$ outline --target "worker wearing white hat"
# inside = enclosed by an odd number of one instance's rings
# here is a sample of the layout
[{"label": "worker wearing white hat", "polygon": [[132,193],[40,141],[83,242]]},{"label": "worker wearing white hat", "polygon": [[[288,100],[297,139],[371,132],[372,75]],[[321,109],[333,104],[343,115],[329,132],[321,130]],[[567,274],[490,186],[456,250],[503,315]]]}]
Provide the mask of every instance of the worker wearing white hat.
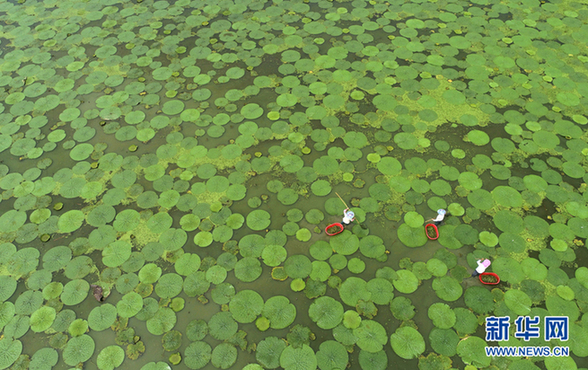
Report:
[{"label": "worker wearing white hat", "polygon": [[347,208],[343,211],[344,215],[343,220],[342,219],[343,224],[348,225],[353,221],[354,221],[355,217],[354,212],[349,210],[349,208]]},{"label": "worker wearing white hat", "polygon": [[426,222],[432,221],[436,226],[438,226],[442,223],[444,219],[446,214],[446,210],[442,209],[439,209],[437,212],[438,214],[436,218],[427,220]]}]

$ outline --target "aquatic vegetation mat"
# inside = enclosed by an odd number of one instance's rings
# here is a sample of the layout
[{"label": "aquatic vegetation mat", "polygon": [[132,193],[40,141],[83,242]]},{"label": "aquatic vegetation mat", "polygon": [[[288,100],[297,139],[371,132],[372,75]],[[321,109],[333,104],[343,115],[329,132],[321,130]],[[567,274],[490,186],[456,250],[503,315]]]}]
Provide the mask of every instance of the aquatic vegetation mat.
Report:
[{"label": "aquatic vegetation mat", "polygon": [[[440,369],[473,367],[571,369],[584,365],[587,351],[588,271],[585,241],[588,236],[587,172],[588,12],[581,3],[497,0],[409,2],[314,0],[244,2],[187,0],[22,1],[0,4],[0,369],[78,368],[164,370],[172,367],[237,369],[388,369],[400,361],[406,369]],[[482,327],[486,316],[569,316],[571,356],[527,359],[487,357]],[[477,260],[488,258],[501,283],[491,287],[470,276]],[[342,221],[344,210],[354,212],[352,221],[330,237],[324,228]],[[447,212],[436,233],[426,226],[441,208]],[[532,345],[549,345],[537,339]]]}]

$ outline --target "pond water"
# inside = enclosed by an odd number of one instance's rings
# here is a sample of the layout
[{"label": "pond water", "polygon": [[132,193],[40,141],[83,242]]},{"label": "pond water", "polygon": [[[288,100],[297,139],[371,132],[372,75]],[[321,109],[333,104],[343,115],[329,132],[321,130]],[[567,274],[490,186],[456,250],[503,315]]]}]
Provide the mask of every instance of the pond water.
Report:
[{"label": "pond water", "polygon": [[[333,369],[567,369],[588,368],[588,258],[584,241],[588,237],[586,109],[588,92],[588,11],[578,2],[524,0],[334,1],[323,0],[281,1],[24,1],[0,2],[0,339],[0,369],[283,369],[290,370]],[[568,347],[569,355],[558,357],[490,357],[485,346]],[[544,339],[547,317],[568,317],[569,338]],[[486,286],[472,275],[477,260],[488,258],[501,283]],[[527,341],[519,337],[518,317],[539,318],[540,335]],[[498,338],[486,341],[488,317],[508,317],[511,326]],[[436,240],[428,240],[424,225],[442,209],[448,211]],[[355,220],[336,236],[327,236],[325,227],[341,221],[347,207],[354,212]]]}]

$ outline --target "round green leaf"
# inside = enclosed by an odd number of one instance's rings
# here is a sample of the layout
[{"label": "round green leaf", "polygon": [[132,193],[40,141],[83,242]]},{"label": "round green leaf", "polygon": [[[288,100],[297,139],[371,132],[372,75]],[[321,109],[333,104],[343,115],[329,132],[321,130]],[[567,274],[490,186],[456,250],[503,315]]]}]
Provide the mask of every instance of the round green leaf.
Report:
[{"label": "round green leaf", "polygon": [[242,290],[235,295],[230,301],[229,306],[230,311],[236,321],[242,323],[248,323],[253,322],[262,311],[264,306],[263,298],[256,292],[251,290]]},{"label": "round green leaf", "polygon": [[63,358],[66,364],[70,366],[74,366],[80,363],[86,362],[91,357],[94,352],[95,348],[95,344],[93,339],[89,336],[84,334],[80,336],[71,338],[67,343],[63,351]]},{"label": "round green leaf", "polygon": [[270,214],[264,210],[254,210],[247,215],[246,222],[247,226],[251,229],[256,231],[265,229],[269,226],[271,222],[270,218],[271,218]]},{"label": "round green leaf", "polygon": [[323,296],[316,299],[309,307],[309,316],[321,329],[331,329],[337,326],[343,318],[343,312],[344,314],[343,306],[339,302],[332,298],[327,296]]},{"label": "round green leaf", "polygon": [[106,347],[98,354],[97,361],[97,365],[99,370],[112,370],[120,366],[123,362],[125,358],[125,354],[124,350],[120,347],[115,345],[110,346]]},{"label": "round green leaf", "polygon": [[92,330],[102,331],[108,328],[113,325],[117,317],[117,309],[113,305],[109,304],[103,304],[103,305],[96,307],[92,310],[88,316],[88,324]]},{"label": "round green leaf", "polygon": [[280,366],[286,370],[313,370],[317,368],[317,360],[316,356],[314,352],[308,345],[305,344],[300,347],[289,346],[285,348],[282,352],[280,356]]},{"label": "round green leaf", "polygon": [[402,358],[407,359],[416,358],[425,351],[425,344],[424,339],[418,331],[411,327],[407,326],[398,328],[390,337],[390,343],[395,353]]}]

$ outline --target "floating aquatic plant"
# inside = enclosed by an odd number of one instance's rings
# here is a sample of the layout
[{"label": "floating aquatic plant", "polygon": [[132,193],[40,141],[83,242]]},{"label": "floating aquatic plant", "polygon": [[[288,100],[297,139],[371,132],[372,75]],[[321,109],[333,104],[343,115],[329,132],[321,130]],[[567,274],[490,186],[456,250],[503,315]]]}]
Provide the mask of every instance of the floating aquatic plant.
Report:
[{"label": "floating aquatic plant", "polygon": [[[361,369],[385,369],[400,356],[412,368],[450,368],[453,355],[476,367],[499,365],[483,355],[475,315],[534,314],[545,303],[542,313],[575,317],[585,311],[588,274],[576,254],[588,235],[585,189],[587,144],[584,136],[586,80],[581,71],[588,59],[582,54],[585,14],[564,4],[475,2],[443,4],[334,3],[210,4],[200,7],[183,0],[174,2],[74,4],[80,16],[62,17],[71,3],[52,3],[41,16],[32,4],[4,4],[1,17],[6,41],[0,63],[0,84],[5,90],[0,127],[2,210],[0,218],[0,323],[5,337],[1,342],[0,368],[55,366],[61,357],[70,367],[92,360],[95,332],[133,324],[132,316],[146,322],[150,337],[125,341],[126,348],[107,343],[97,349],[96,367],[110,370],[145,353],[151,358],[141,369],[163,370],[181,360],[188,368],[232,367],[243,351],[257,347],[256,362],[243,368],[344,368],[356,345]],[[380,327],[382,306],[389,304],[394,318],[407,321],[426,308],[435,328],[427,335],[408,322],[393,333]],[[573,357],[543,359],[545,369],[574,368],[586,354],[585,333],[577,323],[571,325]],[[463,284],[478,258],[490,258],[502,284],[491,291],[479,285]],[[330,238],[320,232],[346,209],[348,202],[359,223]],[[422,223],[440,208],[449,211],[437,241],[428,241]],[[182,353],[159,358],[150,348],[164,338],[171,353],[180,332],[190,341]],[[311,342],[311,331],[295,324],[306,309],[324,337],[331,335],[336,341]],[[26,350],[31,333],[51,333],[51,346],[31,354]],[[254,322],[267,331],[267,340],[247,344],[243,325]],[[109,300],[82,313],[91,285],[100,287]],[[189,323],[178,322],[186,308],[208,303],[208,325],[199,314]],[[429,280],[438,300],[425,308],[418,298]],[[274,332],[294,325],[287,344]],[[505,361],[508,368],[531,366],[527,359]],[[434,257],[421,258],[424,246],[434,248]],[[391,254],[413,259],[396,266]],[[212,347],[207,336],[227,342]],[[467,267],[456,258],[458,253],[467,256]],[[426,346],[435,352],[422,357]],[[30,26],[33,12],[38,24]]]}]

